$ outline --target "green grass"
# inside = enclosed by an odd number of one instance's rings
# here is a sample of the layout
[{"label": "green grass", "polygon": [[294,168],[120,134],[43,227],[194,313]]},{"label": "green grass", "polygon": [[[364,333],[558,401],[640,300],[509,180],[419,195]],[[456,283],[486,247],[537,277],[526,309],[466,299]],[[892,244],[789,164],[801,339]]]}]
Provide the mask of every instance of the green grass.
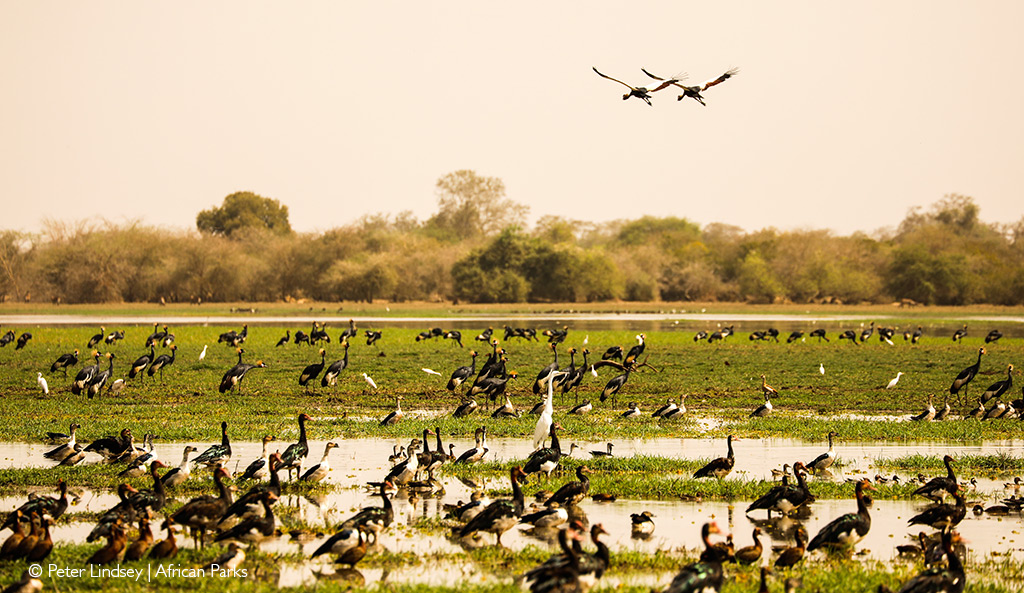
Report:
[{"label": "green grass", "polygon": [[[985,472],[993,474],[1002,474],[1024,470],[1024,458],[1003,453],[988,455],[957,455],[954,464],[954,468],[979,472]],[[899,470],[931,470],[944,468],[943,457],[935,456],[914,454],[901,457],[891,458],[880,458],[873,461],[873,465],[880,468]]]}]

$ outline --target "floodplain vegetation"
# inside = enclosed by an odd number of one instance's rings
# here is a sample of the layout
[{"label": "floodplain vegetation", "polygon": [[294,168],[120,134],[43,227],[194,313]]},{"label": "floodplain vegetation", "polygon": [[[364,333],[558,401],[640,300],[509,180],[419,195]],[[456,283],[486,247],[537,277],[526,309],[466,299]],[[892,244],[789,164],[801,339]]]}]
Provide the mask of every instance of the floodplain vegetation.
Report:
[{"label": "floodplain vegetation", "polygon": [[[545,340],[502,339],[510,369],[519,373],[507,390],[521,418],[492,419],[482,410],[465,419],[450,416],[462,399],[444,388],[453,369],[470,363],[469,349],[479,350],[481,362],[491,347],[472,338],[488,325],[462,330],[463,348],[449,338],[415,339],[424,328],[361,326],[349,346],[349,365],[334,387],[300,387],[297,377],[306,365],[319,361],[322,346],[328,364],[344,354],[338,335],[348,324],[329,325],[330,344],[275,346],[286,331],[310,330],[305,324],[250,327],[243,347],[245,361],[263,360],[267,367],[253,370],[236,391],[221,394],[217,388],[224,372],[239,360],[236,349],[217,342],[219,334],[235,327],[176,324],[171,316],[167,322],[178,346],[176,361],[161,374],[130,381],[117,393],[105,391],[91,399],[69,393],[70,378],[91,359],[86,344],[99,327],[61,326],[15,328],[34,335],[23,349],[0,348],[0,441],[40,442],[45,432],[66,432],[71,421],[82,425],[78,438],[85,442],[130,427],[137,434],[153,432],[166,441],[216,442],[220,420],[229,421],[232,440],[257,440],[270,433],[287,443],[297,438],[295,418],[304,411],[315,419],[308,426],[310,440],[364,437],[411,438],[439,426],[446,438],[471,438],[476,427],[487,425],[489,437],[531,438],[536,417],[526,412],[542,398],[531,391],[534,376],[554,358]],[[788,342],[749,341],[752,322],[721,342],[694,341],[695,326],[683,331],[664,322],[654,329],[588,330],[571,328],[565,342],[556,345],[561,365],[569,363],[568,348],[589,349],[592,363],[611,345],[631,346],[640,330],[645,334],[647,367],[633,373],[615,400],[599,402],[600,391],[616,371],[606,368],[585,377],[578,393],[555,395],[555,417],[571,440],[594,442],[662,437],[788,437],[820,441],[832,429],[846,440],[968,442],[1022,438],[1024,422],[1015,419],[967,420],[958,417],[976,404],[975,396],[1005,375],[1008,363],[1021,367],[1019,337],[985,345],[981,326],[958,343],[949,337],[959,324],[921,313],[877,324],[928,329],[917,345],[896,336],[893,346],[873,338],[858,346],[838,338],[839,331],[862,328],[861,320],[819,323],[832,341],[803,338]],[[594,490],[636,499],[701,498],[743,500],[763,492],[764,482],[740,479],[696,482],[687,477],[708,459],[652,457],[595,460]],[[395,582],[380,585],[381,591],[518,591],[512,578],[547,558],[550,549],[530,547],[515,553],[495,547],[452,554],[370,554],[359,566],[365,571],[386,571],[410,565],[470,565],[467,582],[442,586]],[[298,554],[249,550],[248,579],[165,579],[149,583],[107,579],[44,580],[49,588],[76,591],[123,590],[278,591],[281,571],[305,560]],[[872,591],[881,583],[895,588],[921,568],[913,563],[864,561],[856,558],[818,560],[772,576],[771,590],[781,590],[785,577],[799,576],[806,591]],[[693,549],[651,554],[623,550],[613,553],[608,580],[624,591],[646,591],[666,585],[681,565],[695,559]],[[0,496],[18,496],[62,478],[78,487],[106,489],[119,483],[100,467],[83,466],[59,469],[21,468],[0,472]],[[970,558],[969,592],[1018,591],[1024,566],[1010,557]],[[941,422],[923,423],[904,421],[923,408],[930,393],[940,408],[954,376],[975,361],[982,344],[988,349],[966,401],[950,397],[954,418]],[[142,345],[153,326],[125,325],[103,330],[125,330],[125,339],[97,350],[115,353],[113,379],[125,377],[129,363],[149,351]],[[1020,472],[1022,459],[1011,454],[960,458],[957,467],[978,472]],[[879,469],[911,472],[937,470],[942,460],[926,455],[876,461]],[[81,567],[95,545],[58,545],[47,563]],[[726,593],[757,590],[758,575],[755,569],[737,568],[723,588]],[[489,477],[507,474],[507,462],[447,470],[446,477]],[[654,419],[649,413],[670,398],[680,401],[684,395],[688,413],[678,420]],[[762,402],[761,375],[778,391],[770,417],[747,417]],[[78,349],[82,361],[65,376],[48,370],[58,355]],[[849,498],[852,487],[844,483],[813,482],[819,498]],[[184,550],[175,563],[195,567],[210,561],[220,550]],[[908,498],[912,487],[877,484],[879,498]],[[378,421],[394,408],[398,395],[406,417],[394,426],[380,427]],[[0,583],[16,582],[22,564],[0,563]],[[586,416],[570,416],[566,411],[588,398],[596,409]],[[322,580],[315,584],[319,591],[348,590],[352,583]],[[629,402],[637,402],[644,414],[632,419],[620,416]],[[297,517],[282,516],[283,528],[310,529]],[[380,328],[382,339],[368,347],[361,332]],[[48,380],[50,393],[43,395],[36,381],[39,372]],[[209,491],[197,483],[183,490],[190,494]],[[899,371],[905,373],[893,389],[884,388]],[[71,511],[72,520],[91,518]],[[312,492],[333,486],[303,487]],[[384,579],[367,579],[371,588]]]}]

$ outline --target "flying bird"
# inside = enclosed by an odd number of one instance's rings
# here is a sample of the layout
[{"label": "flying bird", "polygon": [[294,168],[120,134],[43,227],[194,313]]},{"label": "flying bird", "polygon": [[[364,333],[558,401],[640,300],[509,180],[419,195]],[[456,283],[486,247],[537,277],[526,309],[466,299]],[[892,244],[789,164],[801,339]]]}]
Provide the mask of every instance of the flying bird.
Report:
[{"label": "flying bird", "polygon": [[593,69],[599,76],[619,83],[629,88],[631,91],[623,95],[623,100],[626,100],[631,97],[636,97],[641,99],[644,101],[650,106],[652,105],[649,92],[645,87],[635,87],[617,79],[611,77],[602,73],[593,66]]},{"label": "flying bird", "polygon": [[650,91],[652,93],[661,90],[670,86],[675,86],[683,90],[683,94],[679,95],[677,100],[681,100],[687,97],[692,98],[697,101],[702,105],[707,106],[701,93],[711,87],[719,84],[738,74],[739,70],[735,68],[730,69],[716,79],[709,81],[702,85],[687,86],[680,83],[687,78],[685,74],[670,78],[665,78],[657,76],[649,72],[646,69],[640,68],[645,74],[655,80],[662,81],[661,84]]}]

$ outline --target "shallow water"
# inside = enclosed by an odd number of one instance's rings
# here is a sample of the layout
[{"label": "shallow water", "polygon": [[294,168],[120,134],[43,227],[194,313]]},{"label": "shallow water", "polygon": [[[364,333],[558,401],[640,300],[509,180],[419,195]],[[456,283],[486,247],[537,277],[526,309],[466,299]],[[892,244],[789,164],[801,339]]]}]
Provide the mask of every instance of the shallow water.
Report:
[{"label": "shallow water", "polygon": [[[577,509],[591,524],[600,523],[611,533],[604,539],[612,550],[635,550],[650,553],[681,548],[700,548],[700,524],[714,519],[724,531],[733,533],[737,547],[750,545],[753,526],[764,527],[775,546],[791,545],[793,522],[787,519],[764,523],[765,511],[758,511],[750,518],[744,512],[750,501],[704,502],[623,500],[613,503],[597,503],[587,499]],[[364,506],[378,506],[381,501],[362,486],[368,481],[381,479],[389,469],[387,458],[397,441],[359,438],[334,440],[340,445],[331,455],[332,470],[327,480],[343,488],[318,496],[283,495],[276,506],[278,516],[296,517],[321,532],[301,541],[286,535],[260,544],[266,551],[310,555],[339,523]],[[394,496],[395,523],[380,536],[379,545],[393,552],[457,554],[465,546],[494,545],[494,535],[484,534],[476,541],[460,542],[450,538],[446,529],[427,533],[413,526],[421,518],[444,517],[443,504],[469,499],[470,489],[456,479],[444,479],[445,493],[441,497],[410,499],[406,493]],[[1019,454],[1023,441],[1007,440],[976,444],[837,442],[837,452],[845,465],[833,479],[884,473],[872,466],[872,460],[915,454],[990,455],[1000,453]],[[788,439],[744,439],[735,442],[736,464],[734,476],[751,479],[770,479],[770,469],[799,460],[808,461],[827,449],[827,444]],[[871,532],[856,548],[869,557],[885,561],[896,557],[895,546],[909,541],[920,529],[908,529],[907,520],[926,506],[925,501],[877,500],[871,510],[873,520]],[[1020,515],[1001,517],[969,515],[958,527],[975,559],[998,553],[1024,560],[1023,520]],[[453,563],[390,571],[364,570],[360,575],[367,582],[410,582],[442,584],[465,581],[484,582],[509,575],[494,575],[476,566]],[[640,454],[694,459],[716,457],[725,454],[725,439],[654,439],[616,442],[615,455],[622,458]],[[54,465],[41,456],[53,446],[31,443],[1,443],[0,468]],[[829,520],[857,509],[853,499],[818,500],[803,523],[812,537]],[[282,586],[311,585],[319,572],[332,571],[329,560],[283,565],[278,580]],[[86,491],[72,487],[72,512],[102,512],[117,502],[114,493]],[[555,549],[553,534],[537,538],[520,526],[502,536],[503,545],[515,551],[531,545]],[[532,446],[524,439],[492,439],[489,443],[495,460],[524,459]],[[1009,476],[982,480],[967,499],[990,502],[1014,492],[1001,488]],[[651,539],[637,540],[630,536],[630,514],[647,510],[655,514],[656,529]],[[56,542],[83,542],[93,524],[62,521],[52,531]],[[235,459],[228,466],[240,470],[261,453],[262,443],[234,442]],[[178,465],[185,442],[156,444],[158,457],[171,465]],[[653,574],[626,579],[631,584],[657,585],[671,580],[671,574]],[[25,501],[24,495],[0,497],[0,511],[10,511]],[[602,442],[581,442],[584,453],[576,452],[577,458],[589,458],[588,450],[605,450]],[[326,441],[311,441],[311,458],[318,459]],[[456,439],[457,453],[473,445],[468,440]],[[193,545],[179,534],[179,546]],[[526,487],[528,505],[533,489]],[[212,443],[194,443],[202,449]],[[153,523],[154,535],[163,538]]]}]

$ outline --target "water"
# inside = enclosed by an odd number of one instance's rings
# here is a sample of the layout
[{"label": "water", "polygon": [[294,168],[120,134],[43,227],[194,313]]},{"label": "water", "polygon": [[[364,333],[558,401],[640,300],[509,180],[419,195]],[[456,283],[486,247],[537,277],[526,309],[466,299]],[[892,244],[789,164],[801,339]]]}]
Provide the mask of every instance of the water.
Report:
[{"label": "water", "polygon": [[[764,510],[747,517],[744,511],[751,501],[709,502],[624,500],[601,504],[587,499],[577,509],[592,524],[601,522],[610,533],[603,540],[614,550],[634,550],[646,553],[700,547],[700,525],[714,519],[725,532],[733,533],[737,548],[752,544],[751,533],[755,526],[763,527],[776,548],[792,544],[792,520],[782,519],[766,523]],[[275,510],[278,515],[300,519],[315,531],[297,540],[286,535],[260,544],[268,552],[311,554],[339,523],[363,506],[379,506],[380,500],[362,486],[368,481],[381,479],[389,469],[387,459],[397,441],[338,438],[339,448],[332,452],[328,481],[341,487],[326,494],[313,497],[283,494]],[[395,523],[381,535],[378,545],[393,552],[457,554],[464,546],[493,545],[495,536],[483,533],[477,542],[456,542],[444,529],[428,533],[414,526],[419,519],[444,517],[443,504],[468,500],[471,490],[456,479],[444,479],[445,494],[437,498],[412,498],[404,494],[394,496]],[[470,580],[483,583],[510,577],[469,565],[446,563],[387,572],[369,569],[335,575],[329,559],[282,565],[278,579],[282,586],[310,585],[324,572],[323,578],[346,578],[371,582],[414,582],[430,584],[448,584]],[[872,460],[913,454],[938,455],[985,455],[1020,452],[1021,440],[1005,440],[977,444],[837,442],[837,450],[845,465],[834,479],[883,473],[872,466]],[[751,479],[770,479],[770,469],[799,460],[808,461],[827,449],[827,442],[812,443],[791,439],[746,439],[735,442],[736,462],[734,476]],[[926,501],[876,500],[871,510],[873,520],[871,532],[856,548],[866,556],[884,561],[896,558],[895,546],[910,542],[920,529],[907,527],[907,519],[927,507]],[[970,514],[958,527],[974,558],[985,558],[995,552],[1024,560],[1021,517]],[[626,457],[639,454],[696,459],[725,455],[724,439],[670,439],[616,441],[615,456]],[[41,454],[53,446],[32,443],[3,443],[0,447],[0,468],[52,466]],[[811,537],[832,518],[856,510],[854,499],[817,500],[804,524]],[[114,493],[85,491],[72,486],[72,512],[101,512],[117,502]],[[503,535],[502,543],[513,551],[537,545],[555,550],[553,535],[538,539],[521,526]],[[530,453],[530,444],[524,439],[494,439],[490,443],[494,459],[523,459]],[[968,499],[990,502],[1013,493],[1001,487],[1011,476],[980,480]],[[56,543],[83,542],[93,524],[61,520],[52,532]],[[630,514],[647,510],[654,514],[656,527],[652,537],[643,541],[631,538]],[[228,466],[239,470],[261,454],[262,443],[234,442],[235,457]],[[158,457],[171,465],[178,465],[185,442],[156,444]],[[24,502],[24,495],[0,497],[0,511],[9,511]],[[646,586],[669,582],[671,575],[653,574],[641,579]],[[311,458],[318,460],[326,441],[310,442]],[[604,442],[580,442],[584,451],[604,450]],[[468,440],[456,439],[456,453],[473,446]],[[179,536],[179,546],[190,547],[189,538]],[[283,449],[289,443],[272,443],[272,449]],[[526,487],[528,505],[532,500],[532,489]],[[576,457],[589,458],[589,454],[577,452]],[[211,443],[195,443],[201,450]],[[628,584],[636,584],[636,577],[628,577]]]}]

